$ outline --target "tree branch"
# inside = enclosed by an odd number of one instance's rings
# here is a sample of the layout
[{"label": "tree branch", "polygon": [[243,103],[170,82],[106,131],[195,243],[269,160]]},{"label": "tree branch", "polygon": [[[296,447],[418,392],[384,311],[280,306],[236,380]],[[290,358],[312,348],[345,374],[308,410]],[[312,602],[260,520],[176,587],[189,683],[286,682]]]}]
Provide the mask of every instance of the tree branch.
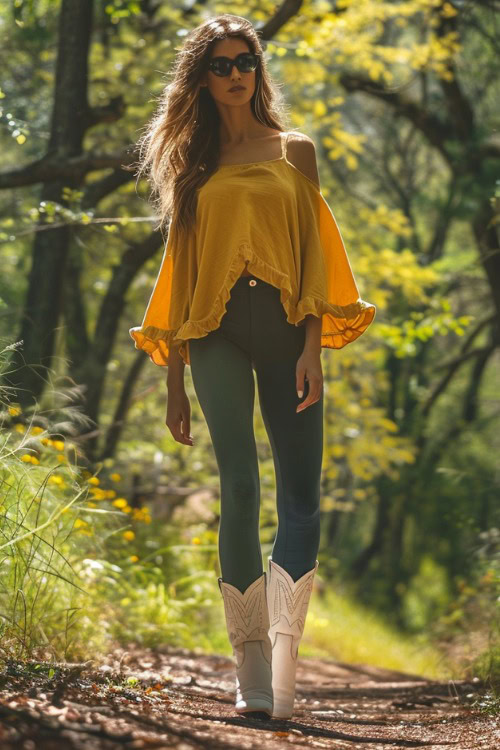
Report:
[{"label": "tree branch", "polygon": [[58,152],[52,151],[38,160],[20,168],[0,173],[0,189],[5,189],[30,185],[42,182],[46,184],[66,179],[77,183],[81,182],[86,174],[94,170],[99,170],[108,168],[119,169],[131,168],[135,162],[136,156],[133,145],[120,153],[112,154],[84,153],[68,157],[63,151]]}]

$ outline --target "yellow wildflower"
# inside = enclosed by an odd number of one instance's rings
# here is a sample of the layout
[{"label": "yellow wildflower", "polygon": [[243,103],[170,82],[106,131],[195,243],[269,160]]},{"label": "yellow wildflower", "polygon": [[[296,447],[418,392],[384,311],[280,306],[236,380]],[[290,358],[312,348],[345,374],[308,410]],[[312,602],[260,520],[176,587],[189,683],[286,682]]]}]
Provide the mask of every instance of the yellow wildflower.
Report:
[{"label": "yellow wildflower", "polygon": [[139,559],[140,558],[136,555],[131,555],[129,559],[130,559],[131,562],[137,562]]},{"label": "yellow wildflower", "polygon": [[201,544],[201,539],[198,537],[193,537],[191,541],[192,544]]},{"label": "yellow wildflower", "polygon": [[66,456],[63,454],[57,454],[57,460],[60,462],[65,462],[66,460]]},{"label": "yellow wildflower", "polygon": [[40,434],[45,431],[43,429],[43,428],[38,426],[34,426],[31,430],[31,434],[36,435]]},{"label": "yellow wildflower", "polygon": [[91,476],[88,480],[89,484],[95,485],[99,485],[100,484],[100,480],[96,477],[95,476]]},{"label": "yellow wildflower", "polygon": [[80,528],[88,525],[86,521],[82,519],[77,518],[75,521],[74,526],[74,528]]},{"label": "yellow wildflower", "polygon": [[26,462],[31,462],[32,458],[33,457],[29,454],[23,454],[21,457],[21,461]]},{"label": "yellow wildflower", "polygon": [[65,446],[65,445],[64,441],[60,440],[54,440],[53,443],[54,448],[59,451],[63,451]]},{"label": "yellow wildflower", "polygon": [[17,416],[21,413],[21,409],[19,407],[11,406],[10,406],[8,410],[10,415],[13,416]]},{"label": "yellow wildflower", "polygon": [[120,474],[115,472],[116,473],[114,473],[110,475],[110,479],[115,482],[119,482],[121,480],[121,476]]},{"label": "yellow wildflower", "polygon": [[113,505],[118,508],[123,508],[127,506],[128,504],[126,499],[124,498],[118,498],[112,502],[112,506]]},{"label": "yellow wildflower", "polygon": [[15,431],[22,433],[26,432],[25,431],[25,425],[24,425],[21,423],[16,423],[14,426]]},{"label": "yellow wildflower", "polygon": [[135,534],[132,530],[128,530],[122,533],[125,540],[130,541],[131,541],[135,538]]},{"label": "yellow wildflower", "polygon": [[117,494],[115,490],[106,490],[105,493],[106,498],[111,499],[117,496],[115,495]]}]

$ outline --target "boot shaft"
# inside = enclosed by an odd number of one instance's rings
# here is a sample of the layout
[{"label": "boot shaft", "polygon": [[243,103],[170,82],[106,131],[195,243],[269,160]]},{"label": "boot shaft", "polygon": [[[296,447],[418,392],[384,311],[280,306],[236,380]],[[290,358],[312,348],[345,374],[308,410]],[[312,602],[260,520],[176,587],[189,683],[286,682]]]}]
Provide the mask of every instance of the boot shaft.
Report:
[{"label": "boot shaft", "polygon": [[269,611],[267,601],[267,576],[264,571],[256,580],[251,583],[243,593],[236,587],[218,578],[219,587],[223,598],[227,630],[231,645],[235,648],[245,642],[261,640],[268,642],[269,638]]},{"label": "boot shaft", "polygon": [[302,637],[313,586],[314,577],[319,564],[317,559],[314,566],[296,581],[280,566],[268,557],[269,571],[267,596],[270,622],[269,633],[272,644],[275,644],[278,632],[292,637],[292,656],[296,658],[299,643]]}]

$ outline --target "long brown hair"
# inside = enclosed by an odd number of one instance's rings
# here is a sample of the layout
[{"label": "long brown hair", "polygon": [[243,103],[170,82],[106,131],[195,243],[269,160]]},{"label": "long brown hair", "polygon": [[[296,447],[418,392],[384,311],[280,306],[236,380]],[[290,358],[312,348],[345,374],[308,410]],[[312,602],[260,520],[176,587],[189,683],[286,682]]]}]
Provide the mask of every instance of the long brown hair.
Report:
[{"label": "long brown hair", "polygon": [[285,131],[286,106],[279,85],[274,82],[266,68],[261,42],[251,23],[244,18],[230,14],[222,14],[208,19],[189,32],[174,61],[171,81],[163,90],[155,113],[145,127],[145,132],[138,141],[139,153],[137,179],[144,176],[148,179],[152,193],[152,201],[159,217],[158,229],[163,230],[169,222],[176,232],[186,231],[195,223],[197,191],[217,168],[220,153],[219,132],[220,117],[214,100],[207,87],[200,86],[200,81],[207,67],[213,46],[220,40],[230,37],[240,38],[246,42],[251,52],[261,57],[256,71],[255,90],[251,100],[251,108],[255,117],[266,126]]}]

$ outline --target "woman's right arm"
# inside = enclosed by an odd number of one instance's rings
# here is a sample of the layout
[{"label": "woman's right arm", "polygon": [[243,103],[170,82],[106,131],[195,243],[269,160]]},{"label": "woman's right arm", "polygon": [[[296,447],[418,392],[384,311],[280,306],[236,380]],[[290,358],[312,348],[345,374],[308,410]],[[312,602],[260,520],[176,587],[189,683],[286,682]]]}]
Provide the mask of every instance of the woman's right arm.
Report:
[{"label": "woman's right arm", "polygon": [[170,347],[168,360],[167,385],[168,394],[167,401],[167,409],[166,424],[169,428],[174,439],[181,443],[189,445],[194,445],[194,440],[190,433],[190,414],[191,412],[189,400],[185,391],[184,382],[184,374],[185,364],[179,352],[179,345]]}]

